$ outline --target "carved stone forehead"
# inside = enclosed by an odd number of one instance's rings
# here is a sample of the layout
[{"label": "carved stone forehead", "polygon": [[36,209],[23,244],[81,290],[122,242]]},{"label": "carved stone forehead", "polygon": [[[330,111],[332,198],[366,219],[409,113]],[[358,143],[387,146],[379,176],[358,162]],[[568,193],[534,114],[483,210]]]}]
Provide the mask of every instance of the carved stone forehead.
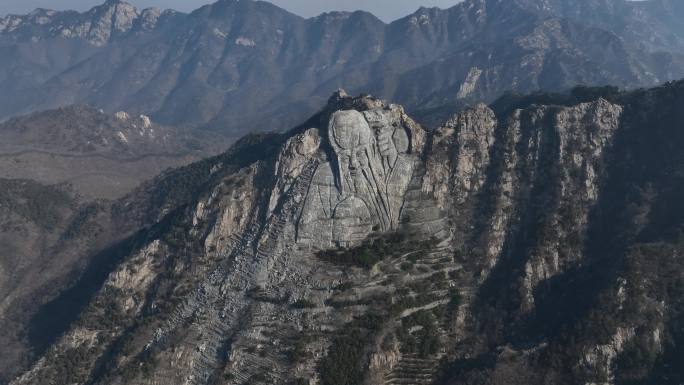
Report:
[{"label": "carved stone forehead", "polygon": [[333,114],[330,120],[329,133],[333,146],[340,149],[349,150],[359,147],[370,145],[372,136],[372,133],[367,121],[361,113],[355,110],[348,110],[346,111],[338,111]]}]

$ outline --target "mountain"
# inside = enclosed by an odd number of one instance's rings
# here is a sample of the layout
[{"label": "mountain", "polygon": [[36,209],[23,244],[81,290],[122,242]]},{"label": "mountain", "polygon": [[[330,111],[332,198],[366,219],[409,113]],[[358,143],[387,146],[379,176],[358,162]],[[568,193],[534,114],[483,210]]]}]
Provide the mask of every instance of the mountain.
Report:
[{"label": "mountain", "polygon": [[94,254],[121,238],[127,231],[123,225],[117,228],[109,225],[113,218],[108,205],[96,202],[83,204],[77,195],[64,186],[44,185],[31,180],[0,179],[0,324],[0,338],[3,343],[0,365],[0,383],[7,383],[6,375],[17,369],[16,364],[27,365],[28,347],[22,339],[26,338],[25,334],[17,333],[26,330],[27,314],[37,310],[36,306],[48,297],[57,295],[74,278],[73,273],[86,267],[89,261],[83,256]]},{"label": "mountain", "polygon": [[[98,251],[82,251],[80,265],[46,292],[4,301],[2,345],[23,346],[21,353],[1,356],[4,380],[12,384],[404,384],[679,384],[684,378],[681,364],[684,325],[683,258],[684,133],[681,129],[684,81],[655,88],[626,92],[611,88],[579,88],[568,94],[507,95],[489,106],[479,104],[457,113],[431,132],[416,123],[401,107],[369,96],[351,97],[338,91],[320,112],[288,133],[253,135],[240,140],[227,153],[163,174],[115,203],[91,222],[120,237]],[[88,232],[76,231],[71,236],[89,240]]]},{"label": "mountain", "polygon": [[684,76],[684,11],[677,0],[628,1],[624,0],[467,0],[449,9],[422,8],[413,14],[387,25],[367,12],[328,13],[306,20],[268,3],[248,0],[222,0],[189,14],[151,9],[141,11],[122,1],[111,0],[85,13],[39,10],[24,16],[9,15],[0,20],[0,117],[76,104],[90,104],[112,113],[123,110],[135,115],[145,114],[163,125],[185,126],[215,130],[235,140],[251,130],[283,130],[309,117],[335,88],[344,88],[355,93],[365,92],[404,104],[409,111],[432,126],[448,116],[436,116],[434,111],[446,105],[450,111],[483,100],[491,103],[505,91],[525,93],[538,90],[563,91],[577,85],[651,86]]},{"label": "mountain", "polygon": [[69,184],[74,192],[87,199],[102,198],[120,198],[145,180],[153,178],[166,168],[184,165],[220,151],[225,141],[213,135],[199,133],[194,134],[156,124],[146,116],[132,117],[124,111],[111,115],[90,107],[70,106],[54,110],[44,111],[12,119],[0,124],[0,178],[13,179],[28,179],[47,185]]},{"label": "mountain", "polygon": [[682,26],[678,18],[682,10],[681,2],[674,0],[661,0],[634,2],[628,2],[612,0],[596,0],[580,2],[570,2],[559,0],[553,0],[540,2],[532,0],[522,0],[519,2],[536,11],[559,16],[582,22],[593,26],[606,27],[617,34],[628,44],[639,46],[651,52],[656,52],[660,50],[681,50],[684,43],[682,39]]}]

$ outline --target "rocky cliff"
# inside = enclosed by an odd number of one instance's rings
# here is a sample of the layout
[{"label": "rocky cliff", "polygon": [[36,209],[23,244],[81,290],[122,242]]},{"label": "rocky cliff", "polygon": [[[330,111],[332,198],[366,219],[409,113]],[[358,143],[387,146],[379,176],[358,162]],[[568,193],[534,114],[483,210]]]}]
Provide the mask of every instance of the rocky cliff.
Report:
[{"label": "rocky cliff", "polygon": [[[352,98],[338,91],[321,112],[287,134],[244,138],[228,153],[164,175],[115,204],[123,219],[135,220],[141,230],[117,246],[108,266],[97,265],[97,279],[87,271],[71,287],[41,307],[24,331],[34,350],[30,367],[12,380],[11,384],[432,384],[571,384],[676,383],[681,380],[682,318],[682,241],[683,137],[681,127],[684,83],[629,93],[588,89],[568,95],[540,95],[502,100],[490,107],[480,104],[457,114],[433,131],[426,131],[399,107],[371,97]],[[68,316],[56,322],[45,321],[58,309],[68,309]]]}]

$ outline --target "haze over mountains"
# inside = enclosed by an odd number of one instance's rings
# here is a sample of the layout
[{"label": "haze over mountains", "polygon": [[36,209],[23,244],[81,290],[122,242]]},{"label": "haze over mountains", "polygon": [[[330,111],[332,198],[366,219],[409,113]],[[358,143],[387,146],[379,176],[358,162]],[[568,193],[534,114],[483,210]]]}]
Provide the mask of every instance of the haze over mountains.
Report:
[{"label": "haze over mountains", "polygon": [[[634,87],[652,85],[684,76],[684,33],[682,4],[674,0],[631,2],[622,0],[532,1],[469,0],[446,10],[424,9],[387,25],[367,12],[331,13],[307,20],[265,2],[222,0],[189,14],[151,9],[141,11],[121,1],[111,0],[85,13],[39,10],[26,16],[8,16],[0,21],[0,118],[71,104],[89,104],[112,113],[123,110],[135,115],[145,114],[161,124],[210,129],[234,138],[255,130],[284,130],[311,115],[335,88],[342,87],[351,93],[366,92],[401,103],[422,119],[424,111],[447,105],[452,109],[473,101],[491,101],[506,91],[564,90],[578,84]],[[433,112],[431,124],[439,120]]]},{"label": "haze over mountains", "polygon": [[87,107],[70,106],[55,110],[39,112],[0,123],[0,178],[15,179],[28,179],[47,185],[69,185],[72,190],[86,199],[107,198],[111,199],[123,196],[142,182],[154,177],[169,167],[178,167],[201,159],[211,154],[223,151],[227,143],[216,135],[185,132],[179,129],[161,126],[153,122],[146,116],[131,116],[123,112],[112,115]]}]

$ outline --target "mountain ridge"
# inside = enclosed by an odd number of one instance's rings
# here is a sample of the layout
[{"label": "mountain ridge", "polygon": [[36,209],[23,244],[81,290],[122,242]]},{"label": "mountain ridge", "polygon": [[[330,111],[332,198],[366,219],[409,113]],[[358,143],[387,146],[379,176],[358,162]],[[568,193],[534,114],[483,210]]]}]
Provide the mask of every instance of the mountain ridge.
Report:
[{"label": "mountain ridge", "polygon": [[[189,14],[136,9],[119,0],[111,0],[85,13],[40,11],[27,16],[0,17],[0,116],[14,116],[0,123],[0,171],[0,210],[0,384],[175,385],[403,385],[572,385],[579,384],[642,385],[683,383],[684,333],[684,130],[684,80],[668,82],[653,88],[638,88],[684,76],[684,8],[675,0],[656,0],[639,4],[618,0],[470,0],[449,9],[425,8],[387,25],[368,12],[328,13],[307,20],[265,2],[222,0]],[[225,141],[236,142],[229,150],[178,168],[165,169],[218,151]],[[109,160],[124,175],[115,180],[98,179],[97,172],[111,171]],[[135,179],[122,189],[123,178]]]},{"label": "mountain ridge", "polygon": [[39,183],[50,185],[70,184],[74,193],[87,200],[120,198],[145,180],[154,176],[169,167],[177,167],[200,159],[208,155],[222,151],[227,144],[221,138],[207,134],[192,134],[158,124],[145,115],[131,116],[122,110],[112,115],[88,106],[70,106],[54,110],[38,112],[25,116],[12,118],[0,124],[0,178],[13,179],[31,179]]},{"label": "mountain ridge", "polygon": [[[116,226],[136,235],[110,256],[117,262],[101,265],[89,258],[98,280],[85,274],[45,305],[28,334],[40,353],[31,369],[10,383],[31,385],[44,383],[149,384],[162,379],[167,383],[276,384],[317,380],[326,385],[369,383],[509,384],[644,383],[674,383],[684,375],[675,363],[681,347],[681,277],[682,181],[681,131],[678,126],[684,83],[680,81],[652,89],[624,92],[613,88],[579,89],[569,95],[508,96],[491,107],[481,104],[464,110],[428,133],[399,107],[368,96],[350,97],[338,91],[319,114],[287,133],[247,136],[225,154],[164,174],[115,204]],[[79,311],[49,327],[42,318],[75,302]],[[108,224],[106,208],[94,223]],[[348,136],[365,151],[347,148]],[[366,184],[378,183],[379,189],[364,189]],[[325,205],[337,201],[335,211]]]},{"label": "mountain ridge", "polygon": [[[679,8],[659,6],[662,2],[634,5],[622,0],[612,2],[639,11],[604,13],[602,17],[616,21],[610,26],[595,25],[580,7],[593,5],[592,0],[584,0],[571,6],[582,14],[581,18],[559,6],[543,12],[535,8],[537,1],[499,2],[491,0],[469,0],[448,9],[426,8],[388,24],[365,12],[342,14],[330,13],[306,19],[264,2],[218,2],[187,14],[158,12],[148,28],[135,27],[143,22],[130,19],[141,12],[121,6],[121,21],[97,23],[98,17],[84,18],[94,28],[74,27],[72,38],[40,34],[37,22],[27,23],[26,31],[0,32],[0,50],[8,53],[0,64],[0,83],[3,87],[1,116],[73,104],[92,104],[112,113],[121,110],[147,115],[164,124],[215,130],[236,140],[249,129],[268,130],[288,128],[312,114],[332,90],[342,87],[355,93],[366,92],[404,104],[414,114],[437,105],[462,106],[482,100],[491,102],[507,90],[525,93],[540,89],[560,92],[579,84],[594,85],[611,84],[626,87],[650,86],[684,76],[684,53]],[[88,14],[99,14],[96,8],[84,14],[65,13],[63,18],[78,20]],[[655,26],[654,15],[671,21]],[[502,72],[502,68],[514,69],[512,74]],[[102,6],[102,14],[114,12]],[[7,31],[8,19],[0,23]],[[71,59],[63,56],[64,51],[71,52]]]}]

